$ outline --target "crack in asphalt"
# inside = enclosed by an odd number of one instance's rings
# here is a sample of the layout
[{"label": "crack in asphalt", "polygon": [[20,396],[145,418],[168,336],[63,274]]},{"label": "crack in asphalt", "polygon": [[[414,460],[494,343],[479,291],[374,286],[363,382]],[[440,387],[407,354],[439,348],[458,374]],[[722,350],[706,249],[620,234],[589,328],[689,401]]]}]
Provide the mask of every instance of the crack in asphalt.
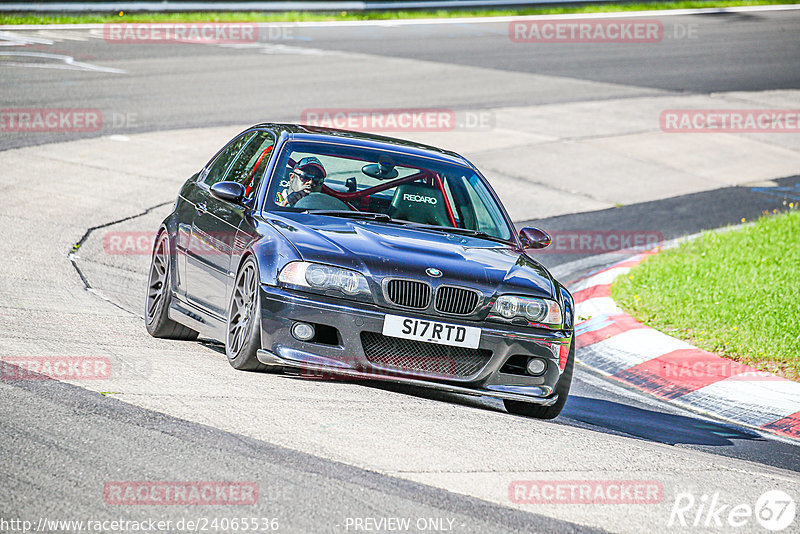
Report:
[{"label": "crack in asphalt", "polygon": [[147,215],[154,210],[172,203],[174,201],[167,201],[152,206],[139,213],[88,228],[81,237],[71,248],[67,256],[84,285],[84,289],[101,299],[126,312],[135,315],[140,316],[141,315],[115,302],[101,293],[92,286],[87,277],[78,264],[76,254],[93,232],[99,229],[105,228],[140,217]]}]

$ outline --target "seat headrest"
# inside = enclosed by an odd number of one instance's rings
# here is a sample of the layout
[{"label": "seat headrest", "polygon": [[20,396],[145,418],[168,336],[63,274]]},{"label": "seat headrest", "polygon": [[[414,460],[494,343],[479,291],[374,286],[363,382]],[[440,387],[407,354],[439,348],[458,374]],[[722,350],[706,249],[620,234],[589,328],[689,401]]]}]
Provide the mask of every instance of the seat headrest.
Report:
[{"label": "seat headrest", "polygon": [[441,226],[452,226],[449,221],[442,192],[437,188],[421,183],[416,182],[398,185],[392,199],[389,215],[394,218],[425,224]]}]

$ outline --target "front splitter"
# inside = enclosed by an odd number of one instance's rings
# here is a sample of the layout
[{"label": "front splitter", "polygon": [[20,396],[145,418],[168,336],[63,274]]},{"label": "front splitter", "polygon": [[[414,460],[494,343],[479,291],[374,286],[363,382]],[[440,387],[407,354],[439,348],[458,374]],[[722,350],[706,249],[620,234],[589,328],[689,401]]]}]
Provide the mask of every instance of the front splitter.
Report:
[{"label": "front splitter", "polygon": [[[350,369],[325,366],[302,361],[286,359],[266,350],[260,349],[257,353],[257,358],[262,364],[272,367],[288,367],[353,378],[397,383],[435,389],[452,393],[474,396],[489,396],[503,399],[534,403],[539,405],[548,406],[555,404],[559,398],[557,394],[547,397],[547,392],[544,388],[533,386],[515,386],[513,392],[506,389],[493,389],[493,385],[485,389],[467,388],[451,384],[397,375],[376,374]],[[506,388],[509,386],[497,386],[497,388]]]}]

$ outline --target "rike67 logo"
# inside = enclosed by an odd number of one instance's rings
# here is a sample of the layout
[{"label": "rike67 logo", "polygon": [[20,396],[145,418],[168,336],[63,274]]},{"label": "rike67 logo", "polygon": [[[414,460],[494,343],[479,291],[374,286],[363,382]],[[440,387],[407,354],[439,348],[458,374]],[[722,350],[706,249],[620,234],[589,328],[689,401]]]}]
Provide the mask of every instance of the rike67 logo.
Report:
[{"label": "rike67 logo", "polygon": [[770,490],[761,495],[752,506],[749,502],[727,502],[717,491],[710,495],[704,494],[698,497],[689,492],[682,492],[677,494],[667,523],[668,527],[681,527],[725,530],[738,529],[742,532],[752,532],[758,525],[770,531],[782,531],[794,524],[796,513],[796,503],[786,492],[779,490]]}]

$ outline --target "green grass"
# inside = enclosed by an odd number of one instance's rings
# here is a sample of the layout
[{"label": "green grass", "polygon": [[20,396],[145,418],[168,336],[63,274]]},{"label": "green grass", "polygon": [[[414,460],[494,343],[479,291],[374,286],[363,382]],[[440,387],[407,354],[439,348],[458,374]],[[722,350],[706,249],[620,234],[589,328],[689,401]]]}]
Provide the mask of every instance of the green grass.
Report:
[{"label": "green grass", "polygon": [[[685,1],[586,5],[580,6],[527,8],[500,10],[456,10],[410,11],[331,12],[229,12],[145,13],[130,13],[62,14],[6,13],[0,14],[0,24],[53,24],[122,22],[129,23],[162,22],[272,22],[405,19],[459,17],[514,16],[581,13],[616,12],[647,10],[676,9],[765,5],[777,4],[775,0],[724,0],[722,1]],[[780,4],[800,4],[800,0],[788,0]]]},{"label": "green grass", "polygon": [[726,232],[710,232],[697,239],[653,256],[625,276],[619,277],[612,287],[612,296],[624,310],[646,324],[704,349],[763,370],[774,372],[793,379],[800,378],[800,212],[795,204],[790,204],[790,211],[782,215],[764,216],[752,225]]}]

